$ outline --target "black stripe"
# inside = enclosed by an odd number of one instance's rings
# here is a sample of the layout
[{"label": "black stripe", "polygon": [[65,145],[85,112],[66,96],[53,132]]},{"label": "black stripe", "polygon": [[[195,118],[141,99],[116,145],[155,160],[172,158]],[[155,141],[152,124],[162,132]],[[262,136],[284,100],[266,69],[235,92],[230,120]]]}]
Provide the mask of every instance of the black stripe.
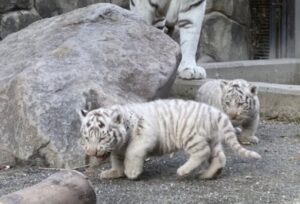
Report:
[{"label": "black stripe", "polygon": [[233,134],[229,136],[226,138],[226,140],[227,142],[237,137]]},{"label": "black stripe", "polygon": [[189,40],[185,40],[180,43],[181,46],[188,42],[189,42]]},{"label": "black stripe", "polygon": [[237,92],[243,95],[244,93],[239,89],[237,89]]},{"label": "black stripe", "polygon": [[219,157],[221,150],[218,150],[213,156],[212,154],[212,158],[214,158]]},{"label": "black stripe", "polygon": [[150,5],[156,9],[157,11],[158,9],[158,4],[153,3],[152,0],[148,0]]},{"label": "black stripe", "polygon": [[[198,125],[199,124],[195,124],[198,122],[198,118],[200,110],[199,110],[201,106],[200,103],[199,105],[198,103],[196,108],[198,109],[195,110],[196,114],[196,118],[195,116],[193,123],[194,121],[193,127],[191,127],[187,135],[186,135],[187,137],[191,135],[193,131],[195,132],[196,130],[196,129]],[[195,135],[195,133],[193,134],[192,137],[196,136]]]},{"label": "black stripe", "polygon": [[[197,150],[192,152],[192,153],[200,151],[203,151],[207,146],[208,148],[208,144],[204,142],[203,143],[200,141],[201,142],[197,142],[193,144],[189,147],[187,147],[187,151],[189,151],[193,149],[195,149]],[[201,148],[196,148],[196,147],[200,147]],[[200,146],[201,143],[203,145]]]},{"label": "black stripe", "polygon": [[154,25],[160,22],[164,21],[164,18],[159,18],[154,21],[151,23]]},{"label": "black stripe", "polygon": [[180,11],[182,12],[186,12],[190,10],[194,7],[196,7],[202,4],[205,0],[200,0],[198,1],[193,4],[192,4],[187,8],[183,10]]},{"label": "black stripe", "polygon": [[233,129],[226,129],[224,132],[225,135],[235,131],[231,130]]},{"label": "black stripe", "polygon": [[[183,127],[179,136],[180,137],[182,138],[183,136],[183,134],[187,126],[187,121],[188,123],[189,118],[191,115],[195,107],[195,104],[197,103],[192,103],[192,104],[188,102],[187,107],[189,107],[189,108],[190,109],[185,109],[185,113],[187,114],[184,114],[184,119],[183,117],[184,123]],[[188,106],[192,106],[190,107]]]},{"label": "black stripe", "polygon": [[222,114],[223,113],[219,112],[218,119],[217,120],[219,124],[222,118]]},{"label": "black stripe", "polygon": [[133,0],[130,0],[132,6],[135,6],[135,4]]},{"label": "black stripe", "polygon": [[193,23],[193,22],[189,20],[185,19],[183,20],[179,20],[178,22],[178,26],[179,28],[186,27],[188,25],[194,24]]},{"label": "black stripe", "polygon": [[185,141],[184,146],[185,147],[187,147],[187,145],[195,136],[195,134],[194,134],[191,136]]},{"label": "black stripe", "polygon": [[[209,148],[207,144],[206,145],[202,147],[199,149],[196,148],[195,151],[190,152],[190,154],[193,154],[197,152],[201,152],[205,150],[207,147],[209,151]],[[210,151],[204,153],[207,153],[204,155],[201,156],[209,156],[210,155]]]}]

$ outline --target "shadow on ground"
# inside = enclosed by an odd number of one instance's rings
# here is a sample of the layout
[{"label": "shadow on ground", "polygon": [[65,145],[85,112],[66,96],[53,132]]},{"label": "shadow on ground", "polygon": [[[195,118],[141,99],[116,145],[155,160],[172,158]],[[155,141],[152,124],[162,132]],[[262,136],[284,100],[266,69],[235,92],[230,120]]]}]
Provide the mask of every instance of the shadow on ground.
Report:
[{"label": "shadow on ground", "polygon": [[[259,152],[264,158],[259,161],[254,161],[244,160],[232,153],[232,151],[226,148],[225,152],[227,156],[227,165],[218,179],[208,181],[198,180],[196,174],[184,179],[178,180],[176,177],[176,170],[185,160],[185,156],[181,153],[177,153],[172,159],[168,155],[158,158],[153,158],[145,164],[144,172],[140,179],[136,181],[130,181],[126,179],[107,180],[103,181],[97,178],[90,178],[93,184],[97,195],[98,203],[195,203],[203,203],[207,204],[220,203],[224,204],[235,203],[255,204],[276,203],[281,204],[285,203],[300,204],[300,125],[279,123],[263,122],[260,126],[257,134],[261,141],[258,145],[248,146],[248,148]],[[35,184],[55,172],[50,170],[41,170],[37,168],[27,167],[4,171],[0,171],[0,196],[23,188]]]}]

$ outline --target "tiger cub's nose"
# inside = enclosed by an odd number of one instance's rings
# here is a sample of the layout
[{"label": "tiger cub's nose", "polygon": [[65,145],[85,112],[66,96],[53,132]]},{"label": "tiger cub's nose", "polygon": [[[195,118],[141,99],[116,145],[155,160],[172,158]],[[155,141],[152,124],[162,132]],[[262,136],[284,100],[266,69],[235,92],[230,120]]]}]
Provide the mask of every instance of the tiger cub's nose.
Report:
[{"label": "tiger cub's nose", "polygon": [[97,152],[98,151],[94,148],[87,148],[86,150],[86,154],[90,156],[95,156]]},{"label": "tiger cub's nose", "polygon": [[236,119],[238,115],[236,112],[229,112],[228,115],[230,118],[231,119]]}]

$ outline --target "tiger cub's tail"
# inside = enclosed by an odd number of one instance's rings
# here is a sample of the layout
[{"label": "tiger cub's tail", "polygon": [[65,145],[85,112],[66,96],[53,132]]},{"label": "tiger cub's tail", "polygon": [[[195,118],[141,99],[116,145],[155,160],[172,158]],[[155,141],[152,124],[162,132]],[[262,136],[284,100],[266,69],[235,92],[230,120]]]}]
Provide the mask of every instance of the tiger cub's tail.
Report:
[{"label": "tiger cub's tail", "polygon": [[247,158],[261,159],[261,157],[257,152],[248,150],[242,146],[240,144],[237,139],[236,132],[232,124],[227,116],[227,115],[221,113],[219,117],[219,129],[221,133],[222,135],[223,133],[223,138],[226,144],[230,146],[231,149],[241,156]]}]

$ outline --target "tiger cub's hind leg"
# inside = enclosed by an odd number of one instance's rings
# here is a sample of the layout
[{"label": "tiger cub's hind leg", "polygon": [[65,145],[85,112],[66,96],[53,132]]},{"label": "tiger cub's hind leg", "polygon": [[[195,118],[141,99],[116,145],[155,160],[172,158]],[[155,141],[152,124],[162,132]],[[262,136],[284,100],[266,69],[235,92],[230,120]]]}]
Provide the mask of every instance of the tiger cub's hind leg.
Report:
[{"label": "tiger cub's hind leg", "polygon": [[221,143],[218,143],[212,147],[211,148],[211,152],[212,152],[211,156],[211,160],[210,165],[207,170],[204,171],[200,176],[201,179],[212,179],[219,175],[221,172],[226,163],[226,158]]},{"label": "tiger cub's hind leg", "polygon": [[208,159],[211,153],[211,151],[209,145],[205,139],[203,138],[199,139],[201,140],[193,139],[189,142],[188,143],[185,148],[186,152],[190,155],[189,159],[177,170],[177,174],[179,177],[183,177],[187,175],[197,168],[198,167],[205,161]]}]

